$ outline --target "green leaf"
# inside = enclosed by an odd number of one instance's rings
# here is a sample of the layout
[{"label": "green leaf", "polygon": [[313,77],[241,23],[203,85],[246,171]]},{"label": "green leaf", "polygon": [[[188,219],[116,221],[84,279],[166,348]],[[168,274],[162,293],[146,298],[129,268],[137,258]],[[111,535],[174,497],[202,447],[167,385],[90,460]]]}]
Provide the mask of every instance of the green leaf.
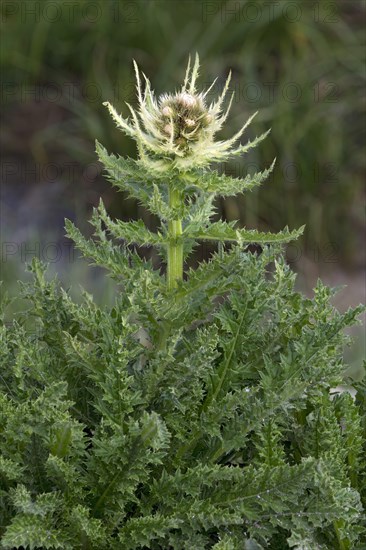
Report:
[{"label": "green leaf", "polygon": [[286,243],[297,238],[303,233],[304,227],[303,226],[296,230],[290,232],[287,227],[282,231],[275,234],[260,232],[256,230],[236,229],[234,227],[235,222],[228,223],[221,221],[213,223],[205,228],[198,230],[189,225],[185,229],[183,233],[186,237],[201,240],[209,240],[225,242],[228,241],[237,242],[241,244],[257,243],[258,244],[281,243]]},{"label": "green leaf", "polygon": [[273,170],[276,160],[276,158],[269,168],[261,172],[258,172],[252,175],[248,174],[245,178],[234,178],[224,174],[220,174],[216,171],[205,170],[197,171],[196,174],[192,173],[196,179],[196,183],[197,187],[209,192],[225,197],[231,196],[250,191],[261,184],[269,175]]},{"label": "green leaf", "polygon": [[24,547],[30,550],[37,550],[40,548],[47,550],[59,549],[66,550],[72,550],[74,547],[70,540],[58,529],[54,527],[51,523],[43,518],[30,515],[19,515],[14,518],[6,529],[1,541],[1,547],[5,550],[14,550],[14,548]]},{"label": "green leaf", "polygon": [[120,190],[125,191],[132,198],[138,199],[144,206],[149,207],[153,191],[153,185],[158,179],[156,175],[152,176],[139,162],[131,158],[125,158],[107,153],[106,149],[96,140],[96,151],[100,160],[105,166],[107,174],[107,179],[116,187]]},{"label": "green leaf", "polygon": [[142,220],[126,222],[119,220],[113,222],[108,215],[101,200],[98,210],[95,210],[92,218],[93,222],[97,222],[98,216],[104,222],[108,230],[114,238],[123,240],[127,244],[136,244],[140,246],[150,246],[154,245],[159,246],[167,243],[166,239],[159,233],[153,233],[147,229],[143,221]]}]

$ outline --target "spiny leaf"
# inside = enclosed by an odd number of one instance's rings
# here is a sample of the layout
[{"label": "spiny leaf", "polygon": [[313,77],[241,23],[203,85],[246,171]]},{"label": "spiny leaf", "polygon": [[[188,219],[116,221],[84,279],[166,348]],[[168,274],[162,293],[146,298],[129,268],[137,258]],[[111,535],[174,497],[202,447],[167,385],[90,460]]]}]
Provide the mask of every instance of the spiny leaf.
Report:
[{"label": "spiny leaf", "polygon": [[95,211],[92,220],[97,220],[99,215],[101,220],[105,223],[107,230],[111,233],[114,238],[123,240],[126,244],[130,244],[134,243],[143,246],[162,245],[166,243],[166,239],[159,233],[154,233],[148,230],[142,220],[124,222],[120,220],[112,221],[108,215],[102,202],[101,201],[97,211]]},{"label": "spiny leaf", "polygon": [[[196,178],[196,184],[198,188],[204,189],[204,190],[224,197],[236,195],[243,192],[250,191],[261,184],[273,170],[276,160],[275,158],[270,167],[262,172],[258,172],[252,175],[249,174],[243,178],[234,178],[230,176],[213,171],[205,170],[197,171]],[[191,180],[194,177],[193,172],[190,176]]]},{"label": "spiny leaf", "polygon": [[217,240],[222,242],[229,241],[237,242],[241,244],[255,243],[259,244],[278,243],[286,243],[297,238],[303,233],[304,227],[303,226],[296,230],[290,231],[286,228],[282,231],[275,234],[262,232],[253,229],[235,229],[234,226],[235,222],[226,223],[228,222],[217,221],[206,227],[199,230],[189,225],[185,228],[184,233],[187,237],[199,240]]}]

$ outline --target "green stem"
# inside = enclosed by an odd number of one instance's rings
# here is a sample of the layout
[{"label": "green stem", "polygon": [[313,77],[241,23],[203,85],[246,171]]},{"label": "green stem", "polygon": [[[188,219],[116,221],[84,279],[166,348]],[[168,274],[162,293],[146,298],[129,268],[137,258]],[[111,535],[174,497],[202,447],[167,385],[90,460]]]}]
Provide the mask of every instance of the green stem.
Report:
[{"label": "green stem", "polygon": [[[182,222],[181,218],[176,220],[172,220],[168,222],[168,229],[170,237],[170,241],[168,245],[167,256],[167,279],[168,289],[171,290],[177,287],[179,281],[183,281],[183,243],[179,241],[179,238],[182,234]],[[180,205],[181,197],[179,191],[169,188],[169,204],[170,208],[176,207]]]},{"label": "green stem", "polygon": [[349,550],[350,548],[350,544],[348,539],[342,539],[341,536],[340,532],[340,528],[344,522],[341,520],[337,520],[333,522],[339,546],[339,550]]}]

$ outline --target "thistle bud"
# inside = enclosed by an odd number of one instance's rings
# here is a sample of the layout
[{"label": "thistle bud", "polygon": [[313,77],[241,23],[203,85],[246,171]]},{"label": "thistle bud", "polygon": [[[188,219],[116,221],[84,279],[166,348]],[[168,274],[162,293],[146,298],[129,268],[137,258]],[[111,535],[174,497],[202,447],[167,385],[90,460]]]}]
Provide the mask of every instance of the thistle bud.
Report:
[{"label": "thistle bud", "polygon": [[173,127],[172,124],[166,124],[164,127],[164,132],[170,136],[171,135],[173,131]]},{"label": "thistle bud", "polygon": [[162,114],[167,117],[171,117],[173,113],[172,109],[168,106],[164,106],[162,110]]},{"label": "thistle bud", "polygon": [[184,120],[185,124],[187,127],[191,127],[195,126],[196,122],[195,120],[187,118],[187,119]]},{"label": "thistle bud", "polygon": [[231,104],[231,99],[225,111],[222,107],[224,99],[229,87],[231,72],[226,80],[223,91],[217,100],[207,104],[207,96],[214,83],[204,92],[197,92],[196,85],[199,68],[199,59],[197,54],[193,67],[189,62],[186,71],[183,87],[175,93],[163,93],[157,99],[146,76],[146,85],[143,91],[138,66],[135,64],[139,102],[139,109],[136,113],[132,107],[128,105],[132,113],[132,121],[124,119],[108,102],[107,105],[118,126],[127,134],[135,138],[138,143],[142,160],[148,168],[155,168],[159,172],[176,168],[185,168],[194,166],[205,166],[214,161],[224,160],[243,151],[243,145],[231,147],[237,141],[253,118],[252,116],[231,139],[224,141],[215,141],[214,136],[221,128],[228,115]]},{"label": "thistle bud", "polygon": [[188,93],[184,92],[178,96],[178,98],[179,102],[183,104],[186,108],[190,108],[195,106],[196,105],[196,101],[195,97]]}]

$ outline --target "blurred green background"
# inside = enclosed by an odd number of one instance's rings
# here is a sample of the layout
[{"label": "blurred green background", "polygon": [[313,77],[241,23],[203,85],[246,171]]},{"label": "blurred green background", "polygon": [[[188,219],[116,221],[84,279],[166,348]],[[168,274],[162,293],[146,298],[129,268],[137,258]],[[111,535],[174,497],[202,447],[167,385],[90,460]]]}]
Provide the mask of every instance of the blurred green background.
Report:
[{"label": "blurred green background", "polygon": [[[304,238],[287,248],[288,259],[299,274],[299,287],[309,294],[319,275],[329,285],[348,284],[336,300],[341,309],[365,300],[365,105],[365,2],[348,0],[328,1],[259,1],[60,0],[2,0],[1,5],[1,26],[2,164],[1,205],[2,277],[11,292],[17,278],[25,279],[24,265],[34,254],[51,263],[51,268],[78,297],[80,283],[104,303],[113,299],[114,286],[99,270],[91,269],[74,254],[63,234],[64,216],[73,219],[85,233],[91,233],[87,221],[101,195],[111,214],[126,219],[142,217],[150,224],[154,221],[134,202],[115,192],[105,181],[93,149],[96,138],[111,151],[123,155],[136,156],[135,144],[116,129],[102,103],[109,99],[124,115],[128,114],[124,101],[135,103],[135,84],[132,65],[133,57],[151,81],[156,93],[174,90],[181,84],[189,53],[199,52],[202,64],[200,83],[204,89],[216,76],[220,77],[209,98],[220,92],[230,67],[235,98],[222,138],[231,136],[255,110],[259,112],[244,140],[272,127],[271,135],[245,158],[218,168],[238,177],[265,168],[277,157],[275,172],[258,191],[218,203],[219,214],[229,220],[239,219],[242,225],[275,231],[288,224],[292,229],[306,223]],[[350,352],[350,362],[356,364],[365,351],[361,328],[356,330],[357,340]],[[200,258],[207,257],[208,250],[200,250]]]}]

